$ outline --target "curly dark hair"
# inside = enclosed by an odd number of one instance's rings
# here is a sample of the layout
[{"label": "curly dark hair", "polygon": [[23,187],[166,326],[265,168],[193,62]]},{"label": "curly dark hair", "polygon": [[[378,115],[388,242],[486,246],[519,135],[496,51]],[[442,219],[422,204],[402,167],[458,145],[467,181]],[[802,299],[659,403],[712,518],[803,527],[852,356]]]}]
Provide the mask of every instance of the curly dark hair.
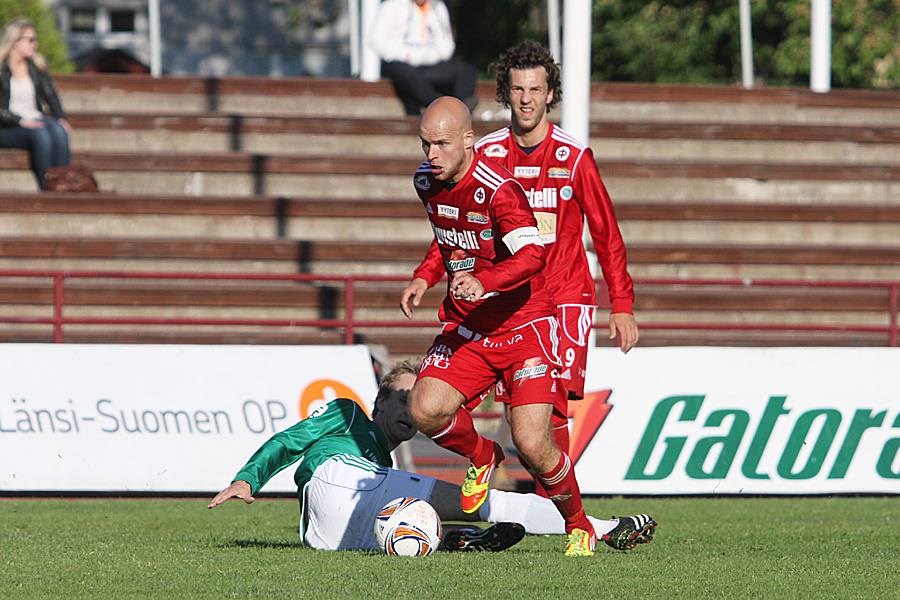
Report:
[{"label": "curly dark hair", "polygon": [[510,107],[510,70],[515,69],[523,70],[543,67],[546,71],[549,90],[553,92],[553,100],[547,104],[548,108],[554,107],[562,98],[560,65],[554,61],[553,57],[549,51],[539,43],[532,40],[526,40],[516,47],[511,48],[501,55],[500,59],[490,64],[490,69],[496,70],[496,89],[495,96],[497,101],[506,107]]}]

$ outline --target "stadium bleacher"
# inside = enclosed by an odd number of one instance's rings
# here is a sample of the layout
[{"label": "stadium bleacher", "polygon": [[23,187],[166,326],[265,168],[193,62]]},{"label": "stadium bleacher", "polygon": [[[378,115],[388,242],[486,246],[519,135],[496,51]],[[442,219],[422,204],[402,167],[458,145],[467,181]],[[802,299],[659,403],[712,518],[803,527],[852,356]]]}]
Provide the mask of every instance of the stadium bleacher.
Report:
[{"label": "stadium bleacher", "polygon": [[[72,120],[74,159],[95,168],[102,194],[37,193],[23,152],[0,150],[0,269],[155,271],[165,272],[408,276],[426,249],[431,234],[408,180],[421,158],[415,119],[405,119],[389,85],[348,80],[160,78],[125,75],[68,75],[56,81]],[[755,280],[900,282],[900,93],[840,90],[821,95],[803,90],[620,84],[595,84],[592,88],[592,146],[617,210],[628,248],[631,274],[638,280],[636,308],[641,324],[731,324],[732,329],[643,329],[641,344],[886,345],[889,337],[878,330],[894,318],[888,288],[769,287],[748,285]],[[67,315],[135,320],[131,325],[67,325],[68,342],[340,343],[343,334],[332,329],[195,324],[161,325],[156,320],[238,319],[247,315],[279,321],[343,318],[346,290],[338,283],[300,281],[109,280],[99,278],[67,281],[64,297]],[[2,315],[47,315],[54,294],[50,282],[7,278],[0,299]],[[402,283],[381,281],[354,291],[354,318],[388,322],[398,320],[397,299]],[[431,337],[428,329],[371,326],[360,330],[357,341],[385,344],[396,357],[422,352]],[[0,323],[0,341],[48,341],[53,335],[45,325]],[[478,136],[504,125],[489,82],[480,83],[478,117],[489,114],[502,120],[475,121]],[[702,290],[676,281],[712,278],[746,282]],[[787,323],[851,327],[833,330],[777,329]],[[435,292],[420,310],[422,318],[432,315],[441,294]]]}]

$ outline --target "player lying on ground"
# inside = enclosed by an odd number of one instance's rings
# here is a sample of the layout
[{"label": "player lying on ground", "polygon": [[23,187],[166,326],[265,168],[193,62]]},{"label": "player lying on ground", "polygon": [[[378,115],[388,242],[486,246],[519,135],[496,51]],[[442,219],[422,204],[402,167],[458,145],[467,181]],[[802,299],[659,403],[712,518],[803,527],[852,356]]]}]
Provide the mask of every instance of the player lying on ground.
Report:
[{"label": "player lying on ground", "polygon": [[[502,550],[518,542],[522,535],[521,529],[508,523],[520,523],[526,532],[536,534],[564,534],[564,521],[552,502],[536,495],[490,490],[487,500],[477,513],[462,512],[459,486],[429,477],[392,469],[390,451],[417,433],[408,413],[408,394],[416,378],[417,366],[404,361],[389,371],[380,384],[371,421],[359,405],[348,399],[335,399],[308,418],[273,436],[258,449],[235,477],[233,482],[209,503],[209,509],[231,498],[239,498],[250,504],[269,478],[303,458],[294,476],[301,505],[300,534],[302,541],[313,548],[329,550],[376,550],[373,528],[376,513],[390,500],[402,496],[416,497],[430,502],[444,521],[483,521],[499,524],[484,531],[447,529],[452,540],[449,549],[464,550]],[[651,540],[656,522],[646,515],[608,520],[591,518],[598,537],[614,548],[623,550]]]}]

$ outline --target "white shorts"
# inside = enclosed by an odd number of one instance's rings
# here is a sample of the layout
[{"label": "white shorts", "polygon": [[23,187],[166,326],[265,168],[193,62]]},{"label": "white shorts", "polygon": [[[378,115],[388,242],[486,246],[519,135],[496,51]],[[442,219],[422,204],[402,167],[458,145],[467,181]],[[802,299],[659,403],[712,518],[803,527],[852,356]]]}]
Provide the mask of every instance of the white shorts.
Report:
[{"label": "white shorts", "polygon": [[301,515],[299,532],[302,542],[314,548],[328,550],[375,550],[374,525],[375,517],[384,505],[395,498],[407,496],[428,500],[435,484],[434,478],[380,466],[365,459],[347,455],[339,455],[331,458],[317,468],[301,494]]}]

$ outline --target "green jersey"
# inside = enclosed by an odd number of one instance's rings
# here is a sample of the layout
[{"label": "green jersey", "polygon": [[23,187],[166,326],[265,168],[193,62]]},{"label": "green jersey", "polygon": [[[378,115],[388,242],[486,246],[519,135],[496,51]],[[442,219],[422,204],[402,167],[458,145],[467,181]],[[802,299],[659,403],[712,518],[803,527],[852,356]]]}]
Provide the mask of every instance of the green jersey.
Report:
[{"label": "green jersey", "polygon": [[302,490],[318,466],[336,455],[346,455],[363,458],[376,464],[388,467],[393,466],[386,436],[358,404],[349,399],[338,398],[318,409],[306,419],[281,432],[275,434],[258,449],[235,477],[233,481],[244,480],[251,484],[251,493],[257,493],[271,477],[299,460],[301,461],[294,475],[298,490]]}]

